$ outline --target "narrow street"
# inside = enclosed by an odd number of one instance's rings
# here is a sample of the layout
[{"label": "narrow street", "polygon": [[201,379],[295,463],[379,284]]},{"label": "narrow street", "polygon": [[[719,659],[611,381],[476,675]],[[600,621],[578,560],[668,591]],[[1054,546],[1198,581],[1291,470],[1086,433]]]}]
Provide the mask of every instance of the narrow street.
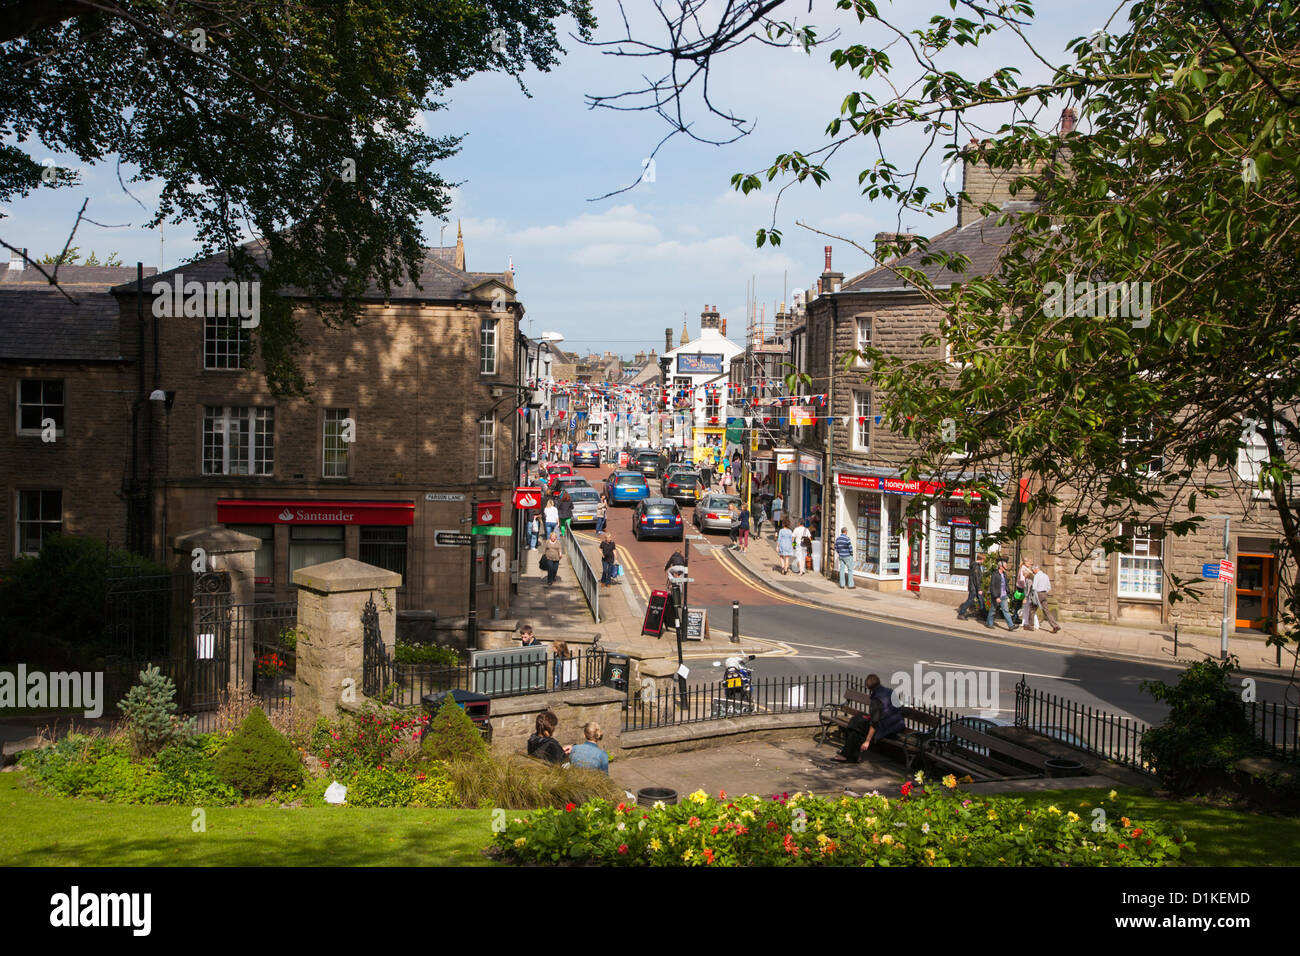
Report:
[{"label": "narrow street", "polygon": [[[690,505],[682,508],[686,542],[656,539],[638,542],[631,531],[632,506],[610,506],[606,523],[619,548],[619,558],[643,607],[651,590],[665,588],[665,566],[672,553],[688,544],[691,576],[688,598],[692,607],[705,607],[710,630],[730,633],[734,600],[740,603],[740,635],[775,643],[776,649],[753,663],[756,676],[813,676],[837,673],[878,673],[887,684],[896,672],[911,674],[917,669],[993,671],[997,676],[998,719],[1014,718],[1015,685],[1023,676],[1031,686],[1085,705],[1151,723],[1161,720],[1166,709],[1139,688],[1145,680],[1176,681],[1181,666],[1118,660],[1051,647],[1031,648],[991,637],[974,623],[970,636],[958,636],[900,622],[882,622],[791,598],[754,582],[730,555],[728,534],[695,530]],[[692,680],[711,681],[721,678],[721,659],[709,658],[692,661]],[[1258,680],[1259,700],[1282,701],[1286,685],[1282,680]],[[611,465],[576,470],[599,489]],[[658,480],[650,480],[651,496],[659,493]],[[792,575],[784,580],[798,588],[799,580]]]}]

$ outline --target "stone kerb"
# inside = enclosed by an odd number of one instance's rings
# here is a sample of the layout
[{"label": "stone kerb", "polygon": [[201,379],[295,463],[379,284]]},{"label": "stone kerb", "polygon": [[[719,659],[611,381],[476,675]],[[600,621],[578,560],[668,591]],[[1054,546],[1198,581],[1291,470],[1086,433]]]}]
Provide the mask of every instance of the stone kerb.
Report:
[{"label": "stone kerb", "polygon": [[[258,538],[217,525],[178,534],[173,539],[171,565],[172,570],[194,569],[198,561],[203,571],[226,571],[229,575],[232,606],[251,606],[255,600],[255,556],[261,542]],[[242,686],[251,688],[254,664],[252,624],[252,615],[242,614],[233,617],[230,638],[230,655],[232,679]]]},{"label": "stone kerb", "polygon": [[396,643],[395,589],[402,584],[402,575],[347,558],[299,569],[292,576],[298,591],[297,625],[301,636],[298,641],[295,705],[307,713],[333,717],[340,703],[357,704],[361,698],[364,653],[362,615],[366,602],[373,598],[377,611],[382,639],[391,659]]}]

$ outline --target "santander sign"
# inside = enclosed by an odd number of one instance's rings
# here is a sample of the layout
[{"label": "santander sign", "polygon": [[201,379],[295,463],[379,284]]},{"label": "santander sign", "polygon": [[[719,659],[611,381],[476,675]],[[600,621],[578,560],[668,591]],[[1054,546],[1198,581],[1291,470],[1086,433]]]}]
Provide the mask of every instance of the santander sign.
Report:
[{"label": "santander sign", "polygon": [[521,487],[516,489],[514,500],[514,505],[516,509],[525,510],[538,509],[541,503],[540,491],[534,487]]}]

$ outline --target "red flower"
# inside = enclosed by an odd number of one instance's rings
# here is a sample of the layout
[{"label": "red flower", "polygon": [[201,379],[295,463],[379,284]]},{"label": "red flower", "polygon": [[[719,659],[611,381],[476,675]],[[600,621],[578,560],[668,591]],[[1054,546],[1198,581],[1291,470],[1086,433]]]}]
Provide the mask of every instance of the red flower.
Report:
[{"label": "red flower", "polygon": [[766,824],[766,828],[770,830],[774,830],[778,828],[778,824],[774,821],[768,821]]},{"label": "red flower", "polygon": [[712,864],[714,861],[714,854],[711,848],[705,848],[702,852],[708,864]]},{"label": "red flower", "polygon": [[910,781],[906,781],[901,788],[901,793],[903,797],[909,796],[913,789],[913,783]]},{"label": "red flower", "polygon": [[573,812],[576,808],[576,804],[571,802],[565,805],[565,812]]},{"label": "red flower", "polygon": [[1132,831],[1131,836],[1135,838],[1139,837],[1143,832],[1142,828],[1136,828]]},{"label": "red flower", "polygon": [[1127,849],[1127,845],[1123,843],[1121,843],[1117,846],[1121,849]]},{"label": "red flower", "polygon": [[[719,829],[717,825],[714,825],[710,831],[710,835],[716,835]],[[730,828],[730,824],[728,824],[728,828]]]},{"label": "red flower", "polygon": [[619,812],[624,812],[626,809],[626,803],[620,802],[617,806],[616,810]]},{"label": "red flower", "polygon": [[619,854],[626,854],[628,851],[628,844],[620,844],[618,848]]}]

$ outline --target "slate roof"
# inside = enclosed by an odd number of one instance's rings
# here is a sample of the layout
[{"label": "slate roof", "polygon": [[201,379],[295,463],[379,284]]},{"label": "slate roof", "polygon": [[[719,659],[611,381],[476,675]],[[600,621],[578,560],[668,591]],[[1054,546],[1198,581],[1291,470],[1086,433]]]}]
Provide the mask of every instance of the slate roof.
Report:
[{"label": "slate roof", "polygon": [[[72,303],[37,270],[29,266],[22,270],[0,270],[0,359],[84,361],[109,361],[120,359],[119,320],[120,312],[117,300],[108,291],[112,285],[135,280],[135,267],[93,267],[64,265],[58,269],[59,284],[76,303]],[[152,276],[157,270],[151,268],[143,270],[146,276]]]},{"label": "slate roof", "polygon": [[[513,289],[513,283],[506,273],[482,273],[457,270],[453,264],[455,249],[446,247],[425,248],[420,267],[418,288],[404,275],[393,286],[387,296],[373,283],[361,297],[366,300],[384,301],[407,300],[469,300],[470,290],[486,282],[494,280]],[[186,281],[227,281],[230,277],[226,254],[220,253],[157,274],[156,280],[167,280],[179,273]],[[265,261],[265,253],[260,244],[250,242],[247,246],[259,261]],[[131,282],[112,288],[114,293],[134,292]],[[306,291],[290,287],[284,290],[287,295],[306,297]]]},{"label": "slate roof", "polygon": [[[872,269],[845,282],[841,287],[841,292],[863,292],[898,291],[911,285],[893,272],[900,266],[921,271],[936,285],[940,287],[995,273],[1001,254],[1015,227],[1014,219],[998,226],[998,220],[1002,213],[1033,210],[1036,204],[1028,202],[1010,202],[1004,204],[999,212],[979,219],[963,227],[955,227],[934,237],[925,251],[913,250],[902,258]],[[922,258],[937,252],[964,254],[970,261],[964,272],[953,272],[940,263],[921,264]]]}]

